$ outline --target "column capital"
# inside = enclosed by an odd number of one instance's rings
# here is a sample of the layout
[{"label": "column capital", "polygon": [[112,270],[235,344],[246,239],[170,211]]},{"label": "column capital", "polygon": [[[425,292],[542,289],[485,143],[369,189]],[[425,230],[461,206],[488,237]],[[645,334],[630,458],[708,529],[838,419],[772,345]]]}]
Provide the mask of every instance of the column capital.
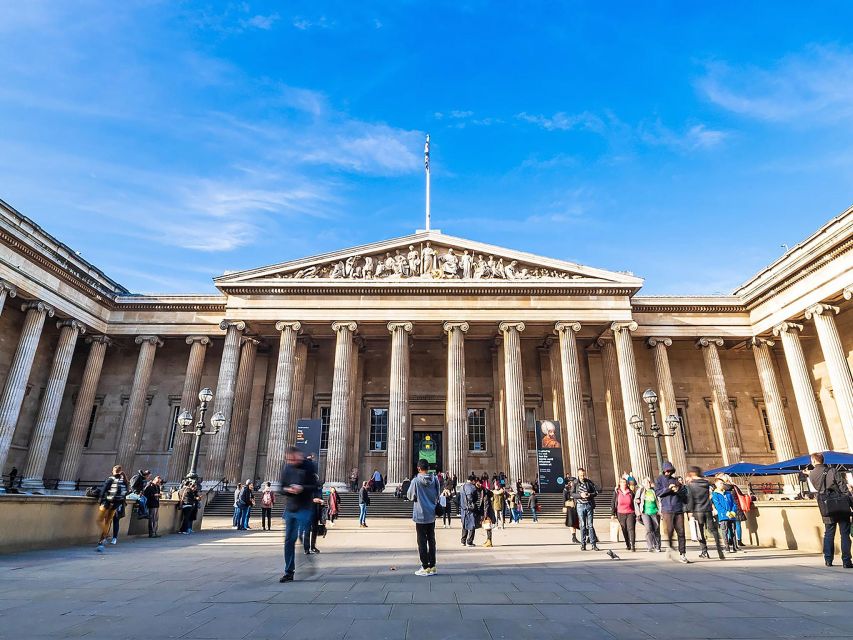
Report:
[{"label": "column capital", "polygon": [[17,289],[15,286],[4,280],[0,279],[0,293],[5,291],[8,297],[13,298],[17,296]]},{"label": "column capital", "polygon": [[724,346],[724,339],[720,337],[701,337],[697,339],[695,344],[696,348],[706,348],[711,346],[722,347]]},{"label": "column capital", "polygon": [[513,330],[513,329],[519,332],[523,332],[525,329],[525,323],[518,321],[504,321],[499,324],[499,330],[502,332],[507,332]]},{"label": "column capital", "polygon": [[22,312],[27,312],[30,310],[36,310],[47,315],[47,317],[53,317],[55,313],[54,307],[42,301],[34,300],[22,304],[21,307]]},{"label": "column capital", "polygon": [[806,319],[810,320],[814,316],[818,315],[831,314],[837,315],[840,311],[839,307],[825,303],[818,303],[806,309],[805,314]]},{"label": "column capital", "polygon": [[775,345],[775,341],[769,338],[764,338],[757,336],[747,339],[747,344],[750,348],[766,346],[771,348]]},{"label": "column capital", "polygon": [[783,333],[787,333],[802,332],[803,328],[803,325],[791,322],[786,321],[779,324],[773,327],[772,331],[774,336],[779,336]]},{"label": "column capital", "polygon": [[139,345],[146,343],[151,344],[155,346],[155,348],[163,346],[163,342],[158,336],[152,335],[140,335],[135,338],[135,343]]},{"label": "column capital", "polygon": [[222,330],[227,330],[233,327],[240,331],[244,331],[246,328],[246,322],[241,320],[237,320],[223,319],[218,326]]},{"label": "column capital", "polygon": [[666,347],[671,347],[673,342],[671,338],[665,337],[649,337],[646,341],[647,347],[652,348],[656,347],[659,343]]},{"label": "column capital", "polygon": [[631,320],[629,321],[616,321],[611,323],[610,328],[614,333],[619,331],[626,330],[629,332],[637,331],[638,327],[638,322]]},{"label": "column capital", "polygon": [[555,324],[554,331],[559,334],[563,331],[572,331],[576,333],[581,330],[581,323],[574,321],[560,321]]},{"label": "column capital", "polygon": [[413,330],[413,326],[412,322],[408,321],[392,321],[387,323],[387,328],[389,332],[394,333],[398,329],[402,329],[407,333],[411,333]]},{"label": "column capital", "polygon": [[113,344],[113,340],[109,336],[105,335],[93,335],[86,338],[86,343],[89,344],[96,343],[103,344],[108,347]]},{"label": "column capital", "polygon": [[849,285],[842,290],[842,294],[844,298],[844,299],[849,300],[853,299],[853,285]]},{"label": "column capital", "polygon": [[194,335],[186,337],[185,341],[189,346],[195,343],[199,343],[206,346],[210,344],[211,340],[208,336]]},{"label": "column capital", "polygon": [[467,333],[470,327],[468,322],[464,321],[447,321],[443,323],[443,331],[446,333],[450,333],[454,329],[458,329],[464,333]]},{"label": "column capital", "polygon": [[331,326],[333,332],[337,333],[342,331],[347,330],[354,333],[357,329],[357,323],[354,321],[334,321]]},{"label": "column capital", "polygon": [[276,330],[282,331],[288,328],[296,332],[297,334],[301,332],[302,326],[300,321],[278,321],[275,325]]},{"label": "column capital", "polygon": [[85,334],[86,328],[84,324],[77,320],[73,319],[68,319],[64,320],[61,320],[56,323],[57,328],[61,329],[64,327],[69,327],[76,330],[81,334]]}]

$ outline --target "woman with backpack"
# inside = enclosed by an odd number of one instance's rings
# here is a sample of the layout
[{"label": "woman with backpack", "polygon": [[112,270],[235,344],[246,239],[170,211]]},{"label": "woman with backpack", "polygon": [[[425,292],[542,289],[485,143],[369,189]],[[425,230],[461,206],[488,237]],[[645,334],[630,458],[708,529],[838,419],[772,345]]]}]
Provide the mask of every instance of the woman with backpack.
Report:
[{"label": "woman with backpack", "polygon": [[100,503],[98,515],[98,522],[101,528],[101,533],[96,551],[102,553],[104,552],[104,544],[108,537],[113,524],[113,519],[118,508],[123,506],[128,492],[128,483],[120,465],[115,465],[112,470],[112,474],[104,481],[100,491]]},{"label": "woman with backpack", "polygon": [[262,530],[271,530],[271,518],[272,508],[275,503],[275,494],[271,488],[271,484],[268,480],[265,485],[263,492],[261,501],[262,521]]},{"label": "woman with backpack", "polygon": [[179,492],[179,505],[182,519],[179,534],[189,535],[192,531],[192,524],[194,517],[194,511],[197,509],[199,501],[196,482],[191,482]]}]

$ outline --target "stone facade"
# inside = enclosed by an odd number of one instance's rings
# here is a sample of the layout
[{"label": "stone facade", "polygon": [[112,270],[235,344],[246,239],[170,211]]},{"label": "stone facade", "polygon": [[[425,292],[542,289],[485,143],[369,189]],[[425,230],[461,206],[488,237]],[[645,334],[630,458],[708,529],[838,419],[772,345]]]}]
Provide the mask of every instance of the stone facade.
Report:
[{"label": "stone facade", "polygon": [[637,438],[628,423],[634,413],[646,411],[639,396],[646,387],[658,390],[663,411],[680,415],[684,429],[663,447],[678,463],[712,467],[735,458],[766,463],[819,444],[844,452],[853,449],[851,361],[853,357],[853,209],[843,212],[729,296],[642,297],[639,278],[428,232],[215,278],[220,295],[135,296],[0,200],[0,459],[5,476],[15,466],[28,487],[73,487],[77,480],[96,481],[120,458],[133,469],[147,467],[176,481],[187,467],[189,447],[174,419],[201,386],[217,390],[213,405],[227,413],[226,429],[203,440],[200,466],[210,482],[250,477],[273,480],[299,418],[321,419],[327,429],[320,461],[327,482],[343,483],[354,466],[363,479],[377,468],[396,483],[411,474],[419,446],[432,442],[439,466],[457,473],[506,471],[526,481],[535,477],[534,420],[557,419],[563,424],[563,455],[572,470],[581,463],[606,485],[626,470],[657,473],[652,441]]}]

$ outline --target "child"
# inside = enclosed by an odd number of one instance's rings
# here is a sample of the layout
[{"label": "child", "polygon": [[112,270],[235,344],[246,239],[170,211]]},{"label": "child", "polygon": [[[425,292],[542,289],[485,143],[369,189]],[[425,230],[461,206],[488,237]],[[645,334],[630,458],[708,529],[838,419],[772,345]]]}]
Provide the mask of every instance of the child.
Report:
[{"label": "child", "polygon": [[731,491],[726,490],[726,483],[722,478],[717,477],[715,483],[715,488],[711,496],[721,531],[725,536],[728,551],[732,553],[737,552],[738,548],[737,543],[736,527],[737,517],[737,506]]}]

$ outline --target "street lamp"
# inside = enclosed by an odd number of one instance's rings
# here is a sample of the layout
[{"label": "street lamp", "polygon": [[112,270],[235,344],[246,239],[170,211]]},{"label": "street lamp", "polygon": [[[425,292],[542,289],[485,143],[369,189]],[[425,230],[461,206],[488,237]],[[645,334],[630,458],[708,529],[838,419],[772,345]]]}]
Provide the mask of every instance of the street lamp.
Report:
[{"label": "street lamp", "polygon": [[208,406],[214,395],[210,388],[206,387],[200,391],[198,396],[200,403],[198,410],[198,419],[193,429],[193,415],[189,410],[185,410],[179,415],[177,420],[183,434],[194,434],[195,438],[190,467],[185,480],[199,481],[197,470],[201,439],[205,435],[216,435],[226,422],[224,414],[220,411],[213,414],[210,420],[211,430],[206,430],[204,419]]},{"label": "street lamp", "polygon": [[663,452],[661,442],[661,438],[666,437],[674,437],[681,424],[680,418],[676,415],[669,415],[665,420],[665,424],[668,431],[667,433],[662,426],[658,424],[656,419],[657,413],[658,395],[653,389],[647,389],[643,394],[642,399],[647,404],[651,419],[651,423],[649,427],[649,433],[644,432],[645,423],[642,417],[634,415],[630,418],[629,423],[636,431],[638,436],[645,438],[654,438],[658,466],[660,473],[662,473],[663,461]]}]

